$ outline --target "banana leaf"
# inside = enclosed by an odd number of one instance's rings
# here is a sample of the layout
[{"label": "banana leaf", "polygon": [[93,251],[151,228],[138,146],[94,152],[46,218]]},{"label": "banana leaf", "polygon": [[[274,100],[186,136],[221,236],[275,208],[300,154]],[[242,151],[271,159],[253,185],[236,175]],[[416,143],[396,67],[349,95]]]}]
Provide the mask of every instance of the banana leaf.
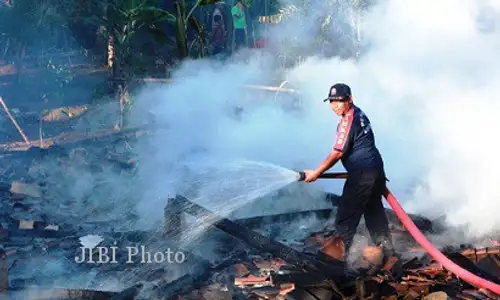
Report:
[{"label": "banana leaf", "polygon": [[184,3],[175,2],[176,11],[177,15],[176,16],[176,37],[179,54],[181,59],[188,57],[189,53],[188,54],[187,38],[187,34],[186,34],[184,18],[185,12],[185,7]]},{"label": "banana leaf", "polygon": [[173,24],[174,23],[176,22],[176,16],[173,14],[165,10],[154,7],[143,7],[138,10],[138,14],[140,15],[142,19],[145,19],[149,20],[153,23],[167,21]]}]

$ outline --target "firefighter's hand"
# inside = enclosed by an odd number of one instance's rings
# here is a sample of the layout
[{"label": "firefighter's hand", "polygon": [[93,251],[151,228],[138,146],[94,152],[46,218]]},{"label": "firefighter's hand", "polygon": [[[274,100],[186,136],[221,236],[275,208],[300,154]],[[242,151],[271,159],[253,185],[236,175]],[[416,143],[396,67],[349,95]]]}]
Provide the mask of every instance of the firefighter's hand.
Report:
[{"label": "firefighter's hand", "polygon": [[319,176],[319,174],[314,170],[305,170],[304,172],[306,175],[305,182],[312,182],[316,181]]}]

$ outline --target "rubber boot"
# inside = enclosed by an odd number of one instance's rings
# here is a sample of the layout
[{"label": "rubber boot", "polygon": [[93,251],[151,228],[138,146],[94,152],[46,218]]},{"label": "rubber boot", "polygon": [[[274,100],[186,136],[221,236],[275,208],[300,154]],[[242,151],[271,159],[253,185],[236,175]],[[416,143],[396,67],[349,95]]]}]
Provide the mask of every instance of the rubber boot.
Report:
[{"label": "rubber boot", "polygon": [[394,278],[400,277],[402,270],[402,261],[400,256],[395,250],[393,246],[392,242],[388,241],[388,242],[381,243],[380,247],[381,247],[383,254],[383,258],[382,269],[383,271],[391,274]]},{"label": "rubber boot", "polygon": [[333,237],[327,242],[326,242],[320,250],[320,252],[326,255],[331,258],[341,261],[345,262],[345,258],[346,256],[345,251],[345,247],[342,238],[338,237]]}]

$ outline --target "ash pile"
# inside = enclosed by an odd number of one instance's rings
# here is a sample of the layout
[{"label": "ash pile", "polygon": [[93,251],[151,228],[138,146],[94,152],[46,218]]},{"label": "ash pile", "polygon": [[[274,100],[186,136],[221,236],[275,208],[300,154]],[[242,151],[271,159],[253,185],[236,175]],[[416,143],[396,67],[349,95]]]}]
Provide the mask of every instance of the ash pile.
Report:
[{"label": "ash pile", "polygon": [[[165,206],[157,209],[164,211],[164,223],[155,230],[138,230],[140,221],[135,211],[137,192],[134,183],[137,160],[127,155],[123,141],[93,152],[88,148],[75,148],[52,154],[26,155],[21,159],[0,159],[2,200],[1,231],[3,263],[2,289],[9,299],[253,299],[293,299],[297,300],[338,299],[497,299],[495,295],[470,285],[440,266],[420,248],[391,211],[387,210],[394,239],[403,260],[381,265],[381,255],[377,248],[369,247],[361,238],[353,247],[353,258],[347,270],[339,259],[338,249],[329,247],[333,235],[332,224],[335,208],[243,218],[229,218],[220,216],[180,195],[168,199]],[[498,237],[481,248],[465,245],[448,246],[443,251],[449,258],[469,271],[493,282],[500,282],[500,246]],[[419,216],[411,216],[418,227],[429,236],[441,236],[443,232],[436,223]],[[68,185],[90,172],[93,179],[91,186],[78,187],[78,194],[68,194]],[[212,220],[199,236],[191,237],[190,219]],[[94,262],[81,258],[85,244],[92,249]],[[335,203],[336,195],[324,194],[325,203]],[[121,182],[118,189],[108,178],[119,178]],[[368,236],[364,226],[360,226],[358,236]]]}]

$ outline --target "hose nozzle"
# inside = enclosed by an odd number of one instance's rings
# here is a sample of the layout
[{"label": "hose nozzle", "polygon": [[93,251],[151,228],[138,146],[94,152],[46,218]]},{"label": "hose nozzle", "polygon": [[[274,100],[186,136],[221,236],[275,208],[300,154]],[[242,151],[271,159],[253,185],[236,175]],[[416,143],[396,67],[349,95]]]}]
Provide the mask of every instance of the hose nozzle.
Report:
[{"label": "hose nozzle", "polygon": [[305,172],[301,171],[297,173],[297,181],[304,181],[306,177],[306,176]]}]

